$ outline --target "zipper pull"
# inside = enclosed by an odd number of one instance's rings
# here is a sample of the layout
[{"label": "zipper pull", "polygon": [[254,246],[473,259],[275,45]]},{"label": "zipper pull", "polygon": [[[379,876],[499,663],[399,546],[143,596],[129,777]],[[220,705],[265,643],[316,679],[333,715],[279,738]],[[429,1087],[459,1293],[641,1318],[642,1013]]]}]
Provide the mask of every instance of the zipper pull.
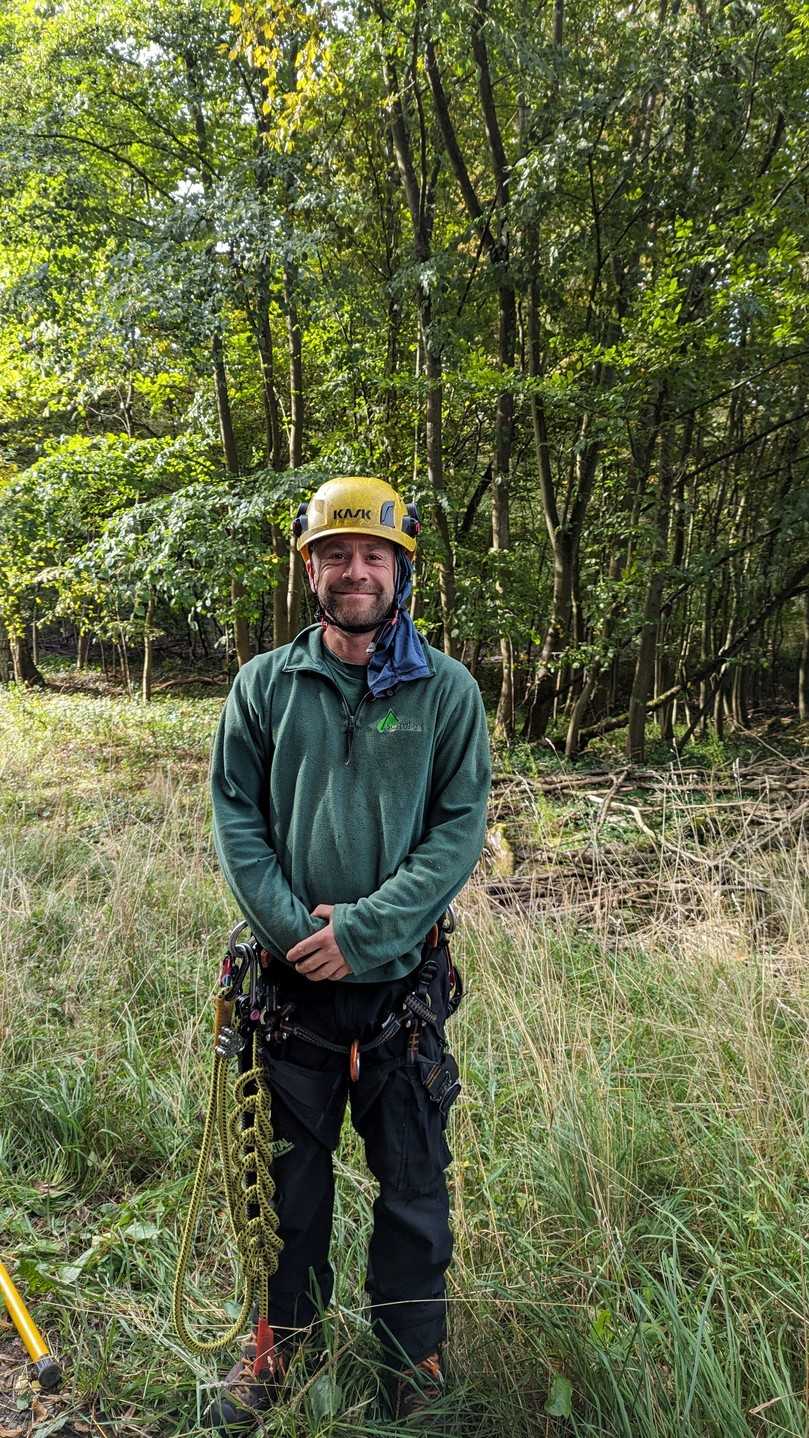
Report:
[{"label": "zipper pull", "polygon": [[346,720],[345,730],[346,736],[346,749],[345,766],[349,765],[351,758],[355,728],[355,720],[353,715],[349,714]]}]

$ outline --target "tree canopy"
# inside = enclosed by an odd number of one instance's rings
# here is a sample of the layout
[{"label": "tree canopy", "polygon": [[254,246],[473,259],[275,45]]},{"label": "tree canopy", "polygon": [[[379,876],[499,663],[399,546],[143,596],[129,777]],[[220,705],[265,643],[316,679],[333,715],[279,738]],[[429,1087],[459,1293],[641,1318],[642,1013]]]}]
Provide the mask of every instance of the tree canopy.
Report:
[{"label": "tree canopy", "polygon": [[285,643],[301,622],[302,576],[287,536],[295,501],[327,473],[382,473],[420,504],[425,522],[414,610],[428,637],[496,682],[499,731],[539,739],[553,727],[574,755],[593,733],[625,726],[628,757],[640,758],[653,718],[665,739],[711,721],[743,724],[787,637],[804,650],[798,702],[809,707],[809,519],[806,483],[809,196],[806,4],[552,0],[398,0],[385,4],[148,2],[135,11],[114,0],[0,6],[0,277],[0,615],[24,679],[31,620],[146,645],[157,630],[216,619],[243,663],[259,643]]}]

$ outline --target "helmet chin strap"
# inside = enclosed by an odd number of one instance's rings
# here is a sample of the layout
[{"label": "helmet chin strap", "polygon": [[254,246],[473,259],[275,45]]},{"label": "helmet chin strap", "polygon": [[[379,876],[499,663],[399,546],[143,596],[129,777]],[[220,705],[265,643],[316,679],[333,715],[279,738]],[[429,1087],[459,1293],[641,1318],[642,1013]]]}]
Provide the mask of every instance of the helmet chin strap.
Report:
[{"label": "helmet chin strap", "polygon": [[382,630],[398,612],[395,596],[382,620],[373,625],[345,623],[339,620],[331,609],[321,603],[318,598],[316,609],[316,618],[323,624],[331,625],[348,635],[357,637],[367,633],[373,636],[367,650],[369,655],[374,652],[377,640]]},{"label": "helmet chin strap", "polygon": [[339,620],[331,609],[321,602],[319,596],[316,597],[315,618],[324,625],[328,624],[351,636],[358,636],[371,633],[372,637],[366,651],[369,656],[373,655],[382,632],[391,621],[395,622],[399,612],[399,602],[405,568],[402,557],[402,551],[397,548],[396,567],[396,579],[393,596],[387,611],[381,620],[372,626],[345,623]]}]

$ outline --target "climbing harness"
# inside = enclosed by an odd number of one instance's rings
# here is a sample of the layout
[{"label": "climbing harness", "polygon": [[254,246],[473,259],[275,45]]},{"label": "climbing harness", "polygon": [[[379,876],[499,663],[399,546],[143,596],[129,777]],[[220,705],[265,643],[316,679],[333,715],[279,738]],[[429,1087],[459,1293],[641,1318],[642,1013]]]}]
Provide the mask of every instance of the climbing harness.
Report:
[{"label": "climbing harness", "polygon": [[[215,1010],[213,1065],[201,1148],[179,1252],[172,1298],[173,1324],[182,1344],[197,1357],[221,1352],[246,1330],[255,1301],[258,1307],[254,1375],[258,1380],[274,1371],[274,1335],[268,1320],[268,1289],[282,1247],[274,1204],[273,1157],[279,1146],[273,1143],[270,1093],[262,1060],[263,1047],[292,1037],[346,1057],[351,1082],[359,1081],[363,1057],[385,1045],[403,1029],[408,1033],[407,1063],[417,1065],[424,1088],[445,1117],[461,1089],[456,1061],[443,1044],[440,1059],[430,1060],[419,1056],[420,1036],[427,1025],[441,1033],[440,1018],[432,1008],[429,991],[443,961],[447,965],[449,992],[447,1018],[457,1010],[463,995],[462,977],[450,958],[448,939],[456,927],[451,906],[426,937],[422,961],[414,974],[414,983],[397,1010],[391,1009],[375,1035],[364,1043],[338,1044],[294,1021],[294,1002],[284,998],[271,973],[272,958],[255,937],[237,943],[238,936],[249,926],[243,920],[232,931],[220,974]],[[239,1258],[243,1291],[239,1314],[224,1334],[213,1340],[200,1340],[187,1326],[184,1309],[184,1291],[215,1134],[218,1141],[228,1215]],[[240,1062],[230,1115],[227,1102],[227,1065],[234,1057]]]},{"label": "climbing harness", "polygon": [[[423,958],[414,975],[414,986],[404,997],[398,1010],[391,1009],[374,1035],[362,1044],[357,1038],[348,1044],[337,1043],[297,1022],[294,1018],[295,1002],[283,997],[275,984],[270,982],[265,1039],[269,1045],[293,1038],[329,1052],[346,1056],[351,1083],[359,1081],[363,1057],[381,1048],[403,1030],[408,1032],[407,1063],[416,1064],[421,1034],[426,1025],[439,1030],[440,1020],[431,1005],[429,990],[443,961],[447,965],[450,991],[447,1018],[456,1012],[463,998],[463,985],[460,973],[451,960],[448,941],[457,926],[452,906],[431,929],[425,941]],[[457,1066],[452,1055],[444,1048],[441,1059],[427,1065],[422,1072],[422,1081],[429,1096],[441,1109],[445,1117],[461,1090]]]},{"label": "climbing harness", "polygon": [[[273,1205],[274,1185],[272,1176],[273,1142],[270,1095],[261,1060],[262,1019],[266,998],[266,966],[257,942],[236,943],[237,935],[247,926],[241,923],[232,931],[221,973],[215,1007],[214,1050],[210,1089],[200,1154],[178,1258],[172,1298],[174,1328],[184,1346],[197,1357],[217,1353],[230,1346],[249,1325],[250,1314],[257,1298],[258,1316],[254,1373],[259,1380],[273,1370],[274,1335],[268,1321],[268,1287],[282,1244],[278,1234],[278,1219]],[[228,1215],[239,1258],[243,1291],[239,1315],[221,1337],[202,1341],[187,1326],[184,1310],[184,1289],[215,1132],[218,1137]],[[232,1112],[228,1115],[226,1083],[228,1061],[236,1056],[239,1062]]]}]

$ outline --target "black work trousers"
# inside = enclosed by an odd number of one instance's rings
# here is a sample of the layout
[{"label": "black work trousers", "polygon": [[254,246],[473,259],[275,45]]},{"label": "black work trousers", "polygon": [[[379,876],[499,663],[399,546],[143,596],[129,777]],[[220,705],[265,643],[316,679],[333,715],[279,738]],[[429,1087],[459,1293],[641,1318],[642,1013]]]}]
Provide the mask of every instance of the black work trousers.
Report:
[{"label": "black work trousers", "polygon": [[[363,1138],[368,1166],[378,1183],[366,1274],[372,1325],[394,1365],[401,1366],[403,1353],[414,1364],[437,1349],[446,1333],[445,1273],[452,1255],[448,1194],[444,1174],[451,1157],[444,1135],[446,1117],[424,1088],[421,1076],[443,1052],[449,990],[449,962],[443,950],[428,995],[439,1024],[422,1026],[416,1053],[405,1029],[361,1060],[359,1079],[350,1080],[348,1059],[293,1036],[272,1042],[264,1051],[271,1096],[274,1136],[292,1146],[273,1160],[280,1237],[284,1240],[278,1268],[270,1283],[269,1319],[277,1333],[307,1327],[332,1297],[333,1273],[329,1261],[334,1192],[332,1156],[337,1145],[348,1099],[353,1126]],[[339,1044],[374,1039],[389,1012],[399,1012],[403,998],[413,987],[413,977],[383,984],[349,984],[339,981],[312,981],[279,964],[272,965],[278,1002],[293,1004],[292,1021]]]}]

